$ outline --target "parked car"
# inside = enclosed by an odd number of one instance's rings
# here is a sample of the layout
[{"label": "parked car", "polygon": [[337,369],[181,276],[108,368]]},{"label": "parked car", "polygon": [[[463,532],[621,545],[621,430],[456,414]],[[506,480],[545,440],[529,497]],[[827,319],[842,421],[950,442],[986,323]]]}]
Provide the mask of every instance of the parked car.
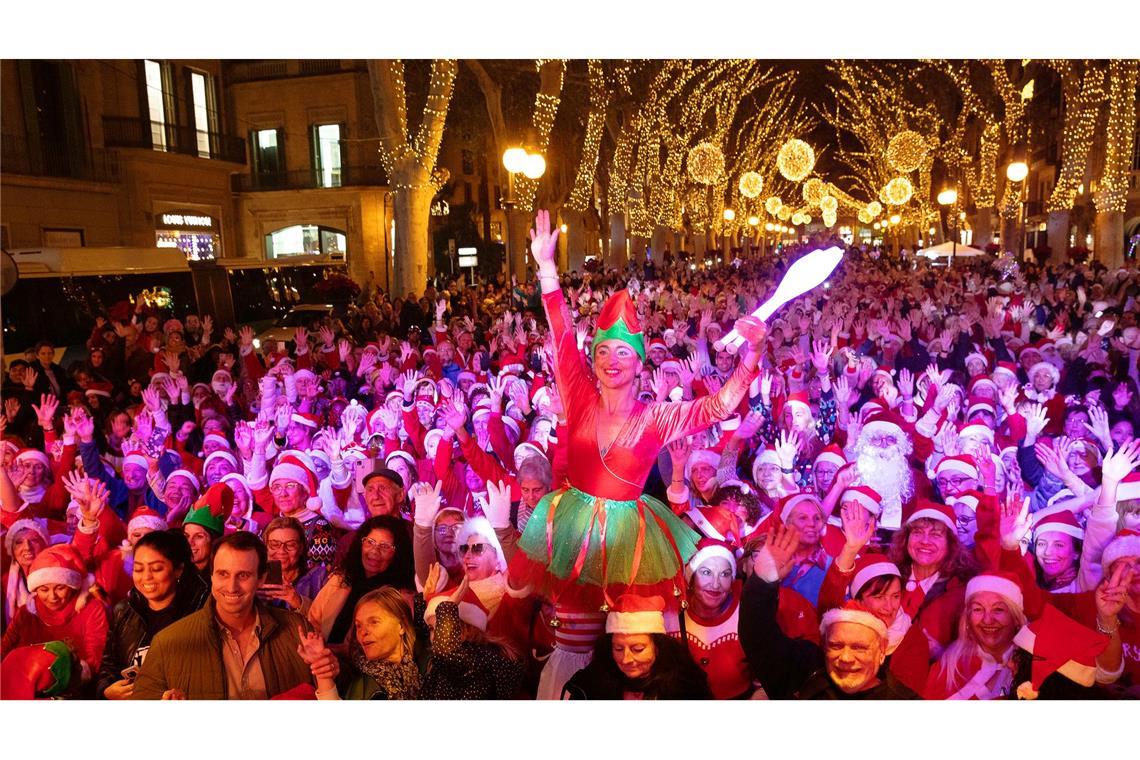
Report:
[{"label": "parked car", "polygon": [[327,317],[332,316],[336,307],[332,304],[300,304],[293,307],[286,313],[274,321],[272,325],[259,332],[254,339],[254,349],[260,349],[263,343],[270,340],[291,343],[293,339],[296,328],[305,327],[312,331],[314,324]]}]

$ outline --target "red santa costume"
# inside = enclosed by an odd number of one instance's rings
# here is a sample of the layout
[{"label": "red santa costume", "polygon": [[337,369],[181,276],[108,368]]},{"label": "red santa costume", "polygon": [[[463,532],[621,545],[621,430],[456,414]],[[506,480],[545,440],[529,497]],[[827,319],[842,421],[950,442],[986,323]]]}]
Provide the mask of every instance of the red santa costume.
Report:
[{"label": "red santa costume", "polygon": [[[738,634],[739,604],[743,585],[734,579],[723,609],[711,617],[700,616],[691,603],[684,611],[684,632],[692,658],[707,674],[710,688],[715,699],[727,699],[745,696],[753,691],[752,677]],[[687,580],[692,581],[692,577],[707,562],[713,559],[722,559],[729,563],[734,578],[736,573],[736,557],[730,545],[711,539],[703,539],[687,566]]]}]

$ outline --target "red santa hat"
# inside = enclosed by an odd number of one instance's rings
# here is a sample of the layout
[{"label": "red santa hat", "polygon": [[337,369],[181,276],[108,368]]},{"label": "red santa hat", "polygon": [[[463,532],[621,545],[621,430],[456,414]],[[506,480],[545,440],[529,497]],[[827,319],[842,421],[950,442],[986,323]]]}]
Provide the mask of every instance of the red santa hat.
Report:
[{"label": "red santa hat", "polygon": [[516,446],[514,450],[514,459],[517,470],[521,463],[527,459],[533,457],[540,457],[543,459],[549,460],[546,448],[538,442],[534,441],[524,441]]},{"label": "red santa hat", "polygon": [[105,398],[110,398],[113,388],[110,382],[92,382],[85,391],[85,395],[93,395]]},{"label": "red santa hat", "polygon": [[30,530],[38,534],[46,546],[51,544],[50,535],[44,524],[37,519],[25,518],[16,521],[8,528],[4,535],[4,546],[8,557],[12,556],[16,537],[21,532]]},{"label": "red santa hat", "polygon": [[168,474],[166,477],[166,482],[169,483],[174,477],[183,477],[188,481],[196,492],[201,491],[201,483],[197,475],[190,471],[185,469],[176,469]]},{"label": "red santa hat", "polygon": [[1140,532],[1129,529],[1124,529],[1117,533],[1111,542],[1107,545],[1102,553],[1101,562],[1103,568],[1107,574],[1115,562],[1124,557],[1140,557]]},{"label": "red santa hat", "polygon": [[935,477],[945,472],[959,473],[973,479],[979,478],[979,470],[975,460],[971,455],[957,455],[945,457],[940,461],[935,468]]},{"label": "red santa hat", "polygon": [[34,462],[40,462],[46,470],[50,473],[51,469],[51,461],[47,454],[40,450],[32,448],[24,448],[18,452],[15,458],[15,463],[20,464]]},{"label": "red santa hat", "polygon": [[875,413],[868,417],[862,428],[863,433],[885,435],[892,435],[900,439],[907,435],[905,422],[897,413],[890,411],[882,411]]},{"label": "red santa hat", "polygon": [[901,579],[901,574],[896,564],[882,554],[871,553],[863,555],[856,560],[852,579],[849,586],[849,593],[852,598],[857,597],[859,593],[866,585],[877,577],[886,576],[893,576]]},{"label": "red santa hat", "polygon": [[223,450],[218,450],[211,453],[205,458],[203,466],[203,473],[215,461],[220,460],[224,460],[230,463],[235,469],[239,467],[238,459],[229,451]]},{"label": "red santa hat", "polygon": [[155,511],[144,505],[135,510],[130,517],[127,526],[127,531],[128,535],[133,531],[140,528],[147,528],[152,531],[158,531],[167,530],[168,525],[165,519]]},{"label": "red santa hat", "polygon": [[1007,374],[1016,381],[1017,379],[1017,367],[1013,362],[1003,361],[999,361],[992,374],[995,377],[1000,374]]},{"label": "red santa hat", "polygon": [[1030,367],[1028,374],[1031,381],[1034,375],[1041,370],[1045,370],[1052,378],[1054,384],[1060,381],[1060,371],[1052,364],[1043,360],[1035,363]]},{"label": "red santa hat", "polygon": [[959,429],[959,438],[962,439],[970,437],[978,437],[983,438],[993,444],[994,438],[994,430],[987,425],[977,422],[964,425]]},{"label": "red santa hat", "polygon": [[971,493],[967,493],[953,499],[950,504],[951,508],[958,505],[963,505],[972,512],[976,513],[980,501],[977,495]]},{"label": "red santa hat", "polygon": [[967,601],[978,592],[989,591],[995,593],[1007,599],[1023,612],[1024,608],[1024,595],[1017,577],[1011,573],[998,571],[991,571],[981,573],[973,577],[967,584],[965,597]]},{"label": "red santa hat", "polygon": [[510,441],[514,442],[518,440],[521,431],[518,421],[514,418],[505,414],[501,417],[505,432]]},{"label": "red santa hat", "polygon": [[709,449],[695,449],[690,454],[684,466],[684,476],[686,480],[690,480],[692,468],[698,464],[704,464],[712,467],[716,470],[720,461],[720,455]]},{"label": "red santa hat", "polygon": [[217,432],[212,432],[205,435],[203,439],[203,448],[206,443],[214,443],[219,445],[226,450],[231,450],[232,448],[228,439],[224,434]]},{"label": "red santa hat", "polygon": [[989,361],[987,357],[980,352],[975,350],[969,353],[966,357],[964,362],[966,367],[968,368],[971,361],[977,361],[981,362],[983,366],[983,370],[988,369]]},{"label": "red santa hat", "polygon": [[811,414],[811,408],[808,396],[805,391],[795,391],[788,395],[788,396],[784,403],[785,407],[796,405],[800,405],[806,410],[809,415]]},{"label": "red santa hat", "polygon": [[822,503],[816,495],[806,492],[800,492],[786,496],[780,503],[779,510],[781,522],[787,523],[792,511],[798,506],[805,504],[809,504],[819,511],[826,519],[827,515],[823,511]]},{"label": "red santa hat", "polygon": [[841,606],[830,609],[821,618],[820,629],[821,635],[826,639],[827,631],[832,625],[840,622],[857,624],[869,628],[877,633],[885,641],[888,637],[888,632],[885,624],[858,601],[849,600]]},{"label": "red santa hat", "polygon": [[415,457],[410,453],[402,449],[398,449],[388,454],[385,459],[385,464],[390,468],[393,461],[398,459],[403,460],[411,471],[415,473],[417,465]]},{"label": "red santa hat", "polygon": [[1072,512],[1063,508],[1043,515],[1039,512],[1035,515],[1036,521],[1033,530],[1034,539],[1046,532],[1059,532],[1070,536],[1078,540],[1083,540],[1085,533],[1083,529]]},{"label": "red santa hat", "polygon": [[890,367],[883,365],[879,365],[875,370],[872,377],[883,376],[888,379],[893,379],[893,371]]},{"label": "red santa hat", "polygon": [[727,545],[732,544],[735,551],[742,539],[742,527],[736,514],[727,508],[716,506],[702,506],[688,511],[687,515],[699,532],[705,536]]},{"label": "red santa hat", "polygon": [[847,463],[846,459],[843,454],[842,450],[837,444],[831,443],[822,449],[814,461],[814,466],[818,466],[821,463],[829,463],[833,464],[838,468],[844,467]]},{"label": "red santa hat", "polygon": [[[45,549],[35,557],[28,573],[26,585],[33,593],[40,586],[48,584],[62,584],[80,592],[76,602],[76,609],[80,610],[86,602],[91,579],[87,575],[84,562],[76,550],[69,544],[56,544]],[[29,605],[29,611],[34,611]]]},{"label": "red santa hat", "polygon": [[313,430],[319,429],[321,423],[320,418],[316,415],[308,413],[294,412],[291,416],[291,421]]},{"label": "red santa hat", "polygon": [[278,459],[269,477],[268,486],[272,487],[275,482],[287,480],[299,483],[308,491],[307,507],[312,510],[318,510],[322,503],[318,492],[319,484],[313,462],[307,455],[297,451],[291,451]]},{"label": "red santa hat", "polygon": [[149,470],[149,463],[146,457],[139,451],[130,451],[124,457],[122,463],[122,468],[129,464],[137,466],[145,470]]},{"label": "red santa hat", "polygon": [[692,577],[704,563],[714,558],[723,559],[729,563],[734,578],[737,568],[734,548],[725,542],[706,537],[701,539],[697,545],[697,550],[687,564],[685,574],[686,582],[691,582]]},{"label": "red santa hat", "polygon": [[520,373],[524,371],[525,367],[522,356],[516,353],[508,353],[500,356],[500,374]]},{"label": "red santa hat", "polygon": [[930,519],[942,523],[952,532],[956,532],[956,517],[951,507],[928,500],[922,499],[915,504],[915,508],[906,521],[907,525],[919,519]]},{"label": "red santa hat", "polygon": [[665,602],[661,596],[640,596],[633,594],[622,594],[607,615],[605,630],[607,634],[666,634],[664,616]]},{"label": "red santa hat", "polygon": [[1135,471],[1126,476],[1119,484],[1117,490],[1116,499],[1118,504],[1123,501],[1140,500],[1140,471]]},{"label": "red santa hat", "polygon": [[1090,687],[1094,685],[1097,668],[1096,659],[1110,642],[1107,636],[1095,632],[1062,613],[1050,604],[1046,604],[1041,614],[1037,619],[1023,627],[1014,637],[1014,644],[1033,655],[1030,682],[1033,692],[1039,691],[1042,683],[1049,675],[1056,672],[1077,683]]},{"label": "red santa hat", "polygon": [[659,349],[668,353],[668,347],[662,338],[655,337],[649,341],[648,350]]},{"label": "red santa hat", "polygon": [[842,494],[840,498],[840,503],[856,502],[874,516],[880,515],[882,510],[882,496],[871,487],[865,485],[849,486]]},{"label": "red santa hat", "polygon": [[[487,608],[474,591],[469,588],[462,598],[457,602],[459,619],[482,631],[486,631],[490,615]],[[448,595],[440,593],[435,595],[428,601],[424,616],[425,624],[434,625],[439,605],[448,601],[452,601]]]}]

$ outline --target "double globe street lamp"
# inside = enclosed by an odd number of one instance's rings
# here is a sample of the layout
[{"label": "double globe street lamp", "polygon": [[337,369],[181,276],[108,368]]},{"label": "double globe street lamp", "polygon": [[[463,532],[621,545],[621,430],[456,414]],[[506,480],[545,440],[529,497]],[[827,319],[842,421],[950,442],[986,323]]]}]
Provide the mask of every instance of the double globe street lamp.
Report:
[{"label": "double globe street lamp", "polygon": [[502,200],[506,214],[506,265],[508,277],[512,274],[511,257],[511,227],[512,213],[516,206],[514,186],[516,175],[521,174],[531,180],[538,180],[545,174],[546,162],[542,154],[537,152],[530,152],[521,147],[510,147],[503,154],[503,164],[508,173],[508,184],[506,197]]}]

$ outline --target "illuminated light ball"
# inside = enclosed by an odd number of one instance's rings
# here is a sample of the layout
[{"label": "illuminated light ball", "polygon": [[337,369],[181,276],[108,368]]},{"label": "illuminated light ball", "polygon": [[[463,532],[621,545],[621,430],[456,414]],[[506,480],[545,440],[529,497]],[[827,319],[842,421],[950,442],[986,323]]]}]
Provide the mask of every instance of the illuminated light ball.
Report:
[{"label": "illuminated light ball", "polygon": [[802,223],[806,225],[811,224],[813,220],[812,216],[808,214],[804,214],[802,219]]},{"label": "illuminated light ball", "polygon": [[789,220],[793,216],[793,211],[791,208],[784,206],[779,210],[778,214],[777,214],[780,220],[785,221]]},{"label": "illuminated light ball", "polygon": [[779,196],[769,196],[765,202],[765,210],[772,215],[777,215],[783,207],[782,201]]},{"label": "illuminated light ball", "polygon": [[782,176],[791,181],[797,182],[807,177],[814,167],[816,158],[812,147],[800,139],[791,139],[781,147],[777,156],[777,166]]},{"label": "illuminated light ball", "polygon": [[889,181],[884,187],[880,195],[885,198],[886,203],[897,206],[907,203],[911,198],[913,194],[913,185],[906,177],[896,177]]},{"label": "illuminated light ball", "polygon": [[791,220],[792,224],[797,226],[804,223],[804,218],[802,213],[796,212],[791,216]]},{"label": "illuminated light ball", "polygon": [[754,171],[749,171],[742,174],[739,181],[739,189],[742,195],[750,199],[753,199],[759,196],[763,189],[763,179],[761,175]]},{"label": "illuminated light ball", "polygon": [[868,213],[867,209],[861,209],[857,212],[857,216],[859,223],[866,224],[870,223],[873,217]]},{"label": "illuminated light ball", "polygon": [[822,219],[825,226],[830,227],[835,226],[837,219],[837,215],[833,212],[824,211],[822,215]]},{"label": "illuminated light ball", "polygon": [[830,212],[834,213],[837,212],[838,202],[835,197],[828,195],[824,195],[819,202],[819,206],[823,212]]},{"label": "illuminated light ball", "polygon": [[921,165],[926,156],[928,150],[924,139],[920,134],[910,130],[906,130],[897,134],[891,138],[886,151],[886,159],[888,164],[896,170],[903,173],[913,171]]},{"label": "illuminated light ball", "polygon": [[882,211],[882,205],[877,201],[871,201],[868,205],[866,210],[871,217],[876,217],[880,215]]},{"label": "illuminated light ball", "polygon": [[724,174],[725,168],[725,158],[723,152],[714,144],[706,141],[694,146],[689,152],[687,158],[687,167],[690,177],[696,182],[707,185],[713,184],[719,181]]},{"label": "illuminated light ball", "polygon": [[805,202],[813,206],[817,206],[822,198],[826,193],[826,189],[823,182],[818,177],[814,177],[807,180],[802,187],[802,195]]}]

